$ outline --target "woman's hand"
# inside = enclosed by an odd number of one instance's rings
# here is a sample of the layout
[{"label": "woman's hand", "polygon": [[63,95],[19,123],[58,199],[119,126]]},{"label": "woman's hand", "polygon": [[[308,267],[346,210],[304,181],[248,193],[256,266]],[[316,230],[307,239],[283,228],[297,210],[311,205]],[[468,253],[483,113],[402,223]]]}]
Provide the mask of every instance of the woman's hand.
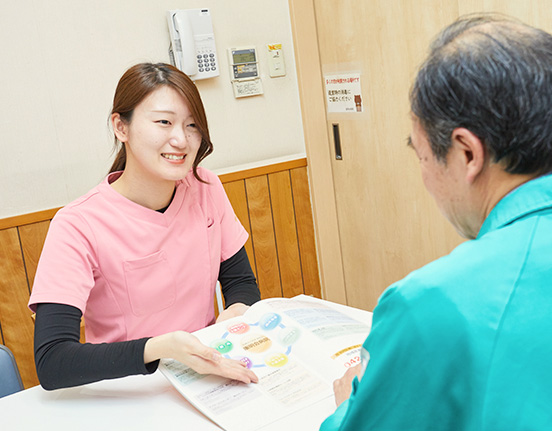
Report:
[{"label": "woman's hand", "polygon": [[176,331],[149,339],[146,343],[144,353],[144,362],[148,363],[161,358],[171,358],[179,361],[201,374],[213,374],[247,383],[257,383],[258,379],[256,375],[245,366],[242,362],[225,358],[215,349],[204,345],[192,334],[182,331]]},{"label": "woman's hand", "polygon": [[346,372],[342,378],[335,380],[333,384],[335,401],[337,406],[338,406],[350,397],[352,390],[352,381],[355,376],[359,376],[362,370],[360,363],[354,367],[349,368]]},{"label": "woman's hand", "polygon": [[231,318],[234,317],[243,315],[247,310],[250,307],[242,303],[234,303],[223,311],[223,312],[219,314],[218,318],[216,320],[217,323]]}]

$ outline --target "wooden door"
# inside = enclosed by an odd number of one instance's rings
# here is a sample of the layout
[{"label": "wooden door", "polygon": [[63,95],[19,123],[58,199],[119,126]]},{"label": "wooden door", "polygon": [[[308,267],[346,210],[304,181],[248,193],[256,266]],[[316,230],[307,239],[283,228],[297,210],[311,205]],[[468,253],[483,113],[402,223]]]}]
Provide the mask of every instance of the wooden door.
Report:
[{"label": "wooden door", "polygon": [[526,0],[522,1],[516,0],[458,0],[459,15],[481,12],[495,12],[505,14],[516,18],[526,23],[536,27],[541,28],[552,34],[552,0]]},{"label": "wooden door", "polygon": [[368,1],[348,0],[336,2],[315,0],[315,10],[322,70],[324,74],[344,72],[350,67],[360,72],[365,113],[328,115],[328,132],[333,139],[333,124],[339,124],[343,159],[331,158],[347,300],[350,305],[372,309],[384,288],[413,270],[451,250],[461,239],[438,212],[436,206],[423,187],[415,153],[405,145],[410,129],[408,91],[417,66],[423,60],[430,40],[445,22],[451,22],[458,14],[456,2],[443,2],[438,0],[406,1],[372,0]]},{"label": "wooden door", "polygon": [[[290,4],[306,137],[318,238],[323,288],[326,298],[372,310],[381,292],[390,284],[417,268],[451,251],[462,239],[441,215],[422,184],[417,159],[412,150],[405,146],[410,131],[408,92],[416,71],[428,51],[429,43],[438,31],[462,14],[480,11],[497,11],[513,15],[529,23],[549,29],[551,0],[534,1],[498,0],[311,0],[290,0]],[[328,114],[315,110],[316,103],[324,103],[323,82],[324,75],[360,71],[364,114]],[[312,44],[307,45],[310,7],[317,46],[318,76],[304,57],[313,57]],[[343,159],[336,160],[333,145],[333,124],[339,124]],[[325,257],[328,248],[340,250],[339,259]],[[321,126],[327,129],[326,137],[322,139],[312,131]],[[331,229],[335,224],[339,240],[333,240],[324,229]],[[314,89],[312,78],[321,79],[321,83]],[[332,178],[331,189],[326,182],[329,170]]]}]

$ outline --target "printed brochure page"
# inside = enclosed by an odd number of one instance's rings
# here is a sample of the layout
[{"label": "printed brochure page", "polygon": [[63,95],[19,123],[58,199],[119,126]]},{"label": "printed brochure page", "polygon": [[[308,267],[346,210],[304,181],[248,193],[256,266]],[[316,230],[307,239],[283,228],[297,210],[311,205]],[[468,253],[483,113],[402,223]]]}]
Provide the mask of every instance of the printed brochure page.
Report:
[{"label": "printed brochure page", "polygon": [[216,376],[199,374],[177,361],[170,359],[163,359],[159,368],[183,396],[199,410],[225,430],[247,431],[257,429],[333,395],[333,381],[343,375],[346,369],[359,363],[361,346],[369,332],[371,324],[371,313],[303,295],[292,298],[274,298],[263,300],[255,304],[242,316],[230,319],[200,330],[194,333],[204,344],[214,347],[225,357],[240,360],[259,376],[259,383],[248,385]]}]

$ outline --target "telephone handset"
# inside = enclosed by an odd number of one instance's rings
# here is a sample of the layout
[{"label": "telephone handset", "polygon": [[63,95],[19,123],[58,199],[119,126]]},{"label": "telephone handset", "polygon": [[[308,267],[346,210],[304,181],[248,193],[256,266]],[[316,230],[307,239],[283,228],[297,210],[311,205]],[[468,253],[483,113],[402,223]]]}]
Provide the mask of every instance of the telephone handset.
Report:
[{"label": "telephone handset", "polygon": [[218,61],[216,53],[216,48],[215,41],[209,9],[187,9],[185,10],[173,10],[167,11],[168,24],[171,42],[171,46],[170,51],[173,63],[178,68],[188,75],[191,79],[196,80],[214,77],[220,75]]}]

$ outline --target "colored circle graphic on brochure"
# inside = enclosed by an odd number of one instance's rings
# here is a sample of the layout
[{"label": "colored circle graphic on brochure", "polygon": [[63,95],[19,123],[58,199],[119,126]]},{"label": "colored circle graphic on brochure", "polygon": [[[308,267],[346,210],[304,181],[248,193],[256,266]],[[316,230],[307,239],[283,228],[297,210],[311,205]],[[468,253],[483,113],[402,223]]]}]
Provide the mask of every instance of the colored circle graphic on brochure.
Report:
[{"label": "colored circle graphic on brochure", "polygon": [[281,367],[287,364],[288,360],[288,356],[282,353],[274,353],[276,354],[272,354],[268,355],[265,359],[265,363],[267,366],[274,367]]},{"label": "colored circle graphic on brochure", "polygon": [[255,353],[260,353],[264,352],[269,349],[272,345],[271,339],[261,334],[253,334],[242,339],[241,346],[245,351]]},{"label": "colored circle graphic on brochure", "polygon": [[292,345],[300,338],[301,331],[295,327],[285,327],[279,332],[278,336],[278,340],[283,346]]},{"label": "colored circle graphic on brochure", "polygon": [[243,334],[248,332],[250,328],[248,324],[244,322],[241,322],[231,325],[227,328],[228,332],[232,334]]},{"label": "colored circle graphic on brochure", "polygon": [[246,367],[246,368],[251,369],[253,365],[253,364],[250,358],[243,356],[236,356],[238,357],[234,357],[231,359],[237,360],[243,363]]},{"label": "colored circle graphic on brochure", "polygon": [[[286,327],[282,322],[282,316],[273,312],[262,315],[258,322],[252,323],[239,322],[230,324],[222,337],[213,341],[210,345],[230,359],[229,353],[237,346],[241,347],[246,355],[240,355],[236,351],[232,359],[240,361],[248,368],[269,367],[282,367],[288,363],[293,344],[297,342],[301,335],[301,329],[292,326]],[[254,359],[257,355],[264,354],[263,358]],[[252,330],[257,327],[261,332]],[[285,351],[277,351],[283,347]]]},{"label": "colored circle graphic on brochure", "polygon": [[218,351],[223,354],[229,353],[233,348],[233,344],[230,340],[223,338],[219,339],[217,339],[213,341],[212,341],[210,346],[214,348]]},{"label": "colored circle graphic on brochure", "polygon": [[259,321],[259,326],[263,329],[268,331],[271,330],[275,329],[280,323],[282,319],[281,316],[275,313],[268,313],[264,315],[263,315]]}]

